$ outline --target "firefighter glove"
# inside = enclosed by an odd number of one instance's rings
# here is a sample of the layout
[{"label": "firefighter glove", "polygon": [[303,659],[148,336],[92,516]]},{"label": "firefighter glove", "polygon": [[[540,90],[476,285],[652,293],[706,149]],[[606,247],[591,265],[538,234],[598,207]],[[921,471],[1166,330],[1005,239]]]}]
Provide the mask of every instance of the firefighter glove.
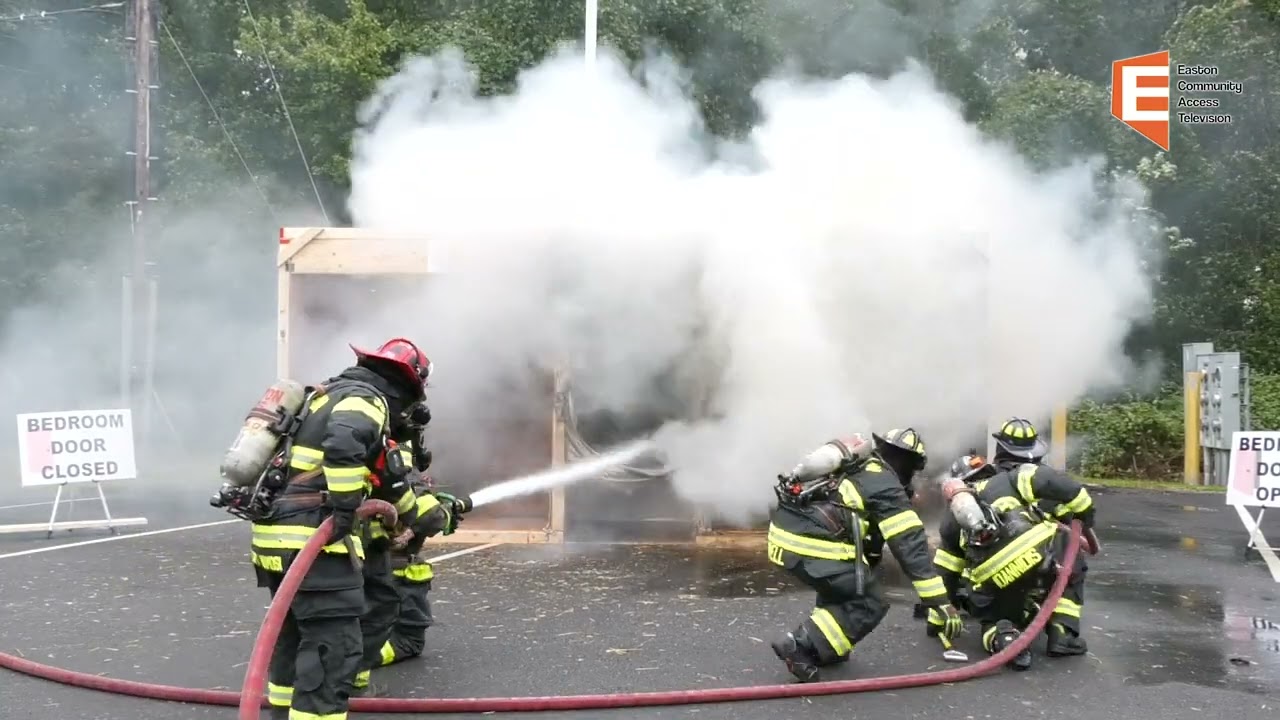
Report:
[{"label": "firefighter glove", "polygon": [[355,523],[355,513],[352,511],[346,511],[336,510],[331,514],[332,524],[332,529],[328,544],[332,544],[340,541],[351,533]]},{"label": "firefighter glove", "polygon": [[434,494],[440,503],[448,510],[448,518],[446,525],[441,534],[446,536],[455,532],[462,518],[462,514],[469,509],[469,500],[465,505],[463,500],[456,497],[448,493],[440,492]]},{"label": "firefighter glove", "polygon": [[927,617],[928,626],[927,635],[932,636],[942,636],[951,641],[963,631],[963,621],[957,609],[949,603],[936,608],[930,608]]}]

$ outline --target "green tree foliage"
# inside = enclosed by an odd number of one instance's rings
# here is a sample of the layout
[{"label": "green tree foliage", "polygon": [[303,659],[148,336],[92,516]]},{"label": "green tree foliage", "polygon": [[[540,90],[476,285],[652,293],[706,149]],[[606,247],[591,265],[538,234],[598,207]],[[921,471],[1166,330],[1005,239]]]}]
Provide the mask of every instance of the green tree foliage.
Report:
[{"label": "green tree foliage", "polygon": [[[1152,190],[1152,205],[1165,225],[1155,322],[1134,332],[1131,349],[1176,360],[1180,343],[1201,339],[1244,352],[1257,373],[1255,419],[1280,427],[1280,215],[1280,0],[830,0],[600,0],[600,41],[635,59],[657,47],[673,54],[685,65],[711,131],[724,135],[740,134],[757,116],[750,89],[785,63],[824,77],[858,71],[884,75],[913,60],[927,65],[975,123],[1045,167],[1081,155],[1103,156],[1115,172],[1135,171]],[[483,93],[509,91],[519,72],[562,44],[581,41],[582,0],[155,0],[159,11],[160,86],[154,111],[162,263],[200,242],[209,254],[261,243],[275,225],[320,222],[317,193],[333,223],[341,223],[356,110],[378,81],[394,73],[407,57],[457,45],[477,68]],[[13,308],[54,287],[48,268],[78,264],[107,283],[121,266],[104,262],[128,237],[130,107],[124,9],[113,6],[31,19],[32,10],[69,10],[94,5],[94,0],[0,0],[0,234],[0,304]],[[1243,82],[1244,93],[1222,100],[1236,122],[1226,127],[1175,125],[1172,152],[1164,153],[1108,114],[1112,61],[1169,48],[1174,62],[1216,65],[1223,79]],[[1076,412],[1077,427],[1093,437],[1083,457],[1092,472],[1154,474],[1176,471],[1181,403],[1177,395],[1085,405]],[[198,239],[174,219],[235,207],[237,223],[223,237]]]}]

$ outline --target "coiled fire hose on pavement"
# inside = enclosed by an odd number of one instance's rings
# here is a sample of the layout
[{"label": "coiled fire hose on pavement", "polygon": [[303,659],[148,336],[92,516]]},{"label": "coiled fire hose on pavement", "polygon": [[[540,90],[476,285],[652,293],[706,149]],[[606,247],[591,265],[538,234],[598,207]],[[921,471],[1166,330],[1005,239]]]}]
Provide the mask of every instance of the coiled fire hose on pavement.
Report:
[{"label": "coiled fire hose on pavement", "polygon": [[[1070,537],[1055,580],[1033,621],[1009,647],[972,665],[931,672],[813,683],[587,695],[492,698],[353,698],[349,706],[353,712],[420,714],[557,711],[712,703],[871,692],[962,682],[994,673],[1032,644],[1044,629],[1069,580],[1081,543],[1082,526],[1079,520],[1071,522]],[[195,689],[108,678],[49,666],[0,652],[0,666],[31,676],[73,686],[135,697],[200,704],[239,707],[241,720],[256,720],[266,701],[262,690],[268,663],[288,608],[302,578],[319,553],[328,531],[328,520],[295,559],[271,605],[255,643],[242,692]]]}]

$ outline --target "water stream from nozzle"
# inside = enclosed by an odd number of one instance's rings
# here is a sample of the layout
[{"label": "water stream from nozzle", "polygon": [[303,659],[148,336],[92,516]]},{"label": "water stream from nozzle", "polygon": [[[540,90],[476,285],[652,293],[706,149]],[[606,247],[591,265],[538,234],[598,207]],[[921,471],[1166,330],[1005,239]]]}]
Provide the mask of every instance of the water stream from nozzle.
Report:
[{"label": "water stream from nozzle", "polygon": [[482,489],[470,495],[475,508],[496,502],[539,492],[595,477],[614,466],[625,464],[637,458],[655,447],[651,441],[645,440],[628,444],[588,460],[576,462],[505,481]]}]

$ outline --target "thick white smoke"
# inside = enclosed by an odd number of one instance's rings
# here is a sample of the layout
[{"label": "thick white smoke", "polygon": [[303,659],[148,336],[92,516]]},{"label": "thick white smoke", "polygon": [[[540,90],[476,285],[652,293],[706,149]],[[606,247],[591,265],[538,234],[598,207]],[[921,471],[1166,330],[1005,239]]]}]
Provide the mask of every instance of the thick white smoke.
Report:
[{"label": "thick white smoke", "polygon": [[918,67],[884,81],[856,75],[830,82],[779,76],[756,89],[765,118],[742,145],[708,142],[678,68],[663,59],[647,62],[635,78],[608,52],[589,76],[579,55],[565,51],[524,74],[511,97],[478,98],[463,59],[453,52],[413,61],[370,100],[356,141],[351,206],[356,225],[423,235],[448,272],[427,282],[416,319],[398,325],[422,340],[440,368],[434,398],[439,423],[449,422],[441,407],[484,406],[503,412],[501,384],[527,366],[547,367],[567,352],[583,394],[596,406],[626,412],[653,406],[655,377],[698,354],[717,359],[712,421],[667,424],[657,436],[679,473],[676,485],[690,500],[710,503],[726,519],[741,520],[767,507],[773,475],[794,463],[798,454],[841,433],[911,425],[922,431],[934,457],[963,449],[990,416],[1012,413],[1044,419],[1054,406],[1123,377],[1121,342],[1131,324],[1150,310],[1141,227],[1084,163],[1049,175],[1032,172],[1013,152],[983,137]]}]

